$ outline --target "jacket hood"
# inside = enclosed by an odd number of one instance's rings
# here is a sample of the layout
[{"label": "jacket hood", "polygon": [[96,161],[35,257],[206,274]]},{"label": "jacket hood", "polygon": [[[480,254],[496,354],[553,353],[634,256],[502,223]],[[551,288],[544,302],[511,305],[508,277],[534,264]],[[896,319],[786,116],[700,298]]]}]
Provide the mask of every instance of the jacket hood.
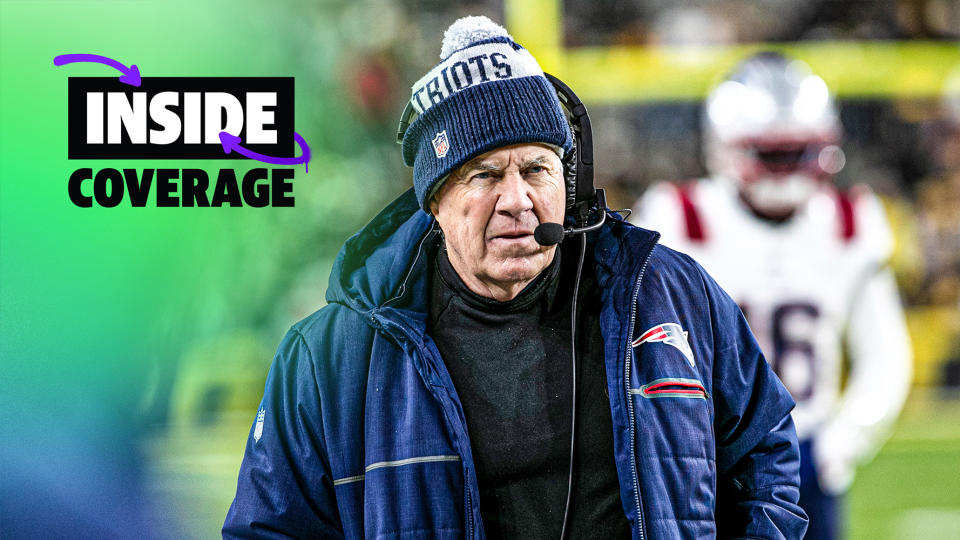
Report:
[{"label": "jacket hood", "polygon": [[403,293],[400,289],[415,263],[423,258],[417,257],[425,235],[432,230],[436,222],[432,216],[420,210],[414,191],[410,189],[391,203],[362,229],[347,240],[337,256],[330,275],[326,298],[328,303],[341,303],[363,314],[383,305]]}]

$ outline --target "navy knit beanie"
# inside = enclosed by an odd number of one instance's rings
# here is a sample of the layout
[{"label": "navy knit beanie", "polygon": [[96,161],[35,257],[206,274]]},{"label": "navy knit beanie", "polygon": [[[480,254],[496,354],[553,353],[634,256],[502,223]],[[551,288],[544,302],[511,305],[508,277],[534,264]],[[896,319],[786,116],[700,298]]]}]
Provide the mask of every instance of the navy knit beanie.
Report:
[{"label": "navy knit beanie", "polygon": [[452,24],[444,35],[440,63],[413,85],[410,104],[418,115],[403,137],[402,151],[405,164],[414,168],[414,188],[421,207],[428,212],[428,198],[440,187],[439,183],[460,166],[476,156],[500,147],[521,143],[547,143],[569,151],[573,144],[571,133],[555,91],[532,55],[509,36],[504,28],[483,16],[461,18]]}]

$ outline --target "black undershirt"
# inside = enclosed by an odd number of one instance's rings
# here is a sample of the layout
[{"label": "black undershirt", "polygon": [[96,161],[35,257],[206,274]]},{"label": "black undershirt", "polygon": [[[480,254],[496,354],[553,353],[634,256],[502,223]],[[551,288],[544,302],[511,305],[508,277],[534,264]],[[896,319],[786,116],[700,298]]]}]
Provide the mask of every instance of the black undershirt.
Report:
[{"label": "black undershirt", "polygon": [[[464,409],[476,468],[484,530],[488,538],[556,539],[560,537],[567,489],[570,446],[571,368],[570,310],[580,241],[574,238],[562,258],[559,249],[552,264],[514,299],[503,303],[470,292],[454,270],[441,246],[436,249],[428,328],[447,366]],[[578,301],[578,397],[574,484],[568,538],[629,538],[629,525],[622,508],[614,457],[611,414],[607,394],[599,320],[599,291],[586,261]]]}]

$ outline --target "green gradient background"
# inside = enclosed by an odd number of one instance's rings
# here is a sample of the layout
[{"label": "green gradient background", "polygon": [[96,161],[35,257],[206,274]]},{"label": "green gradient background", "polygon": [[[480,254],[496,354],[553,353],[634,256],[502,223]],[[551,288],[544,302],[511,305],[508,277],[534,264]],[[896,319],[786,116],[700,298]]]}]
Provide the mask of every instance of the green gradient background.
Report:
[{"label": "green gradient background", "polygon": [[[206,410],[245,410],[256,405],[273,349],[287,326],[321,305],[327,270],[340,243],[403,187],[402,179],[384,191],[381,170],[372,170],[362,142],[370,137],[351,111],[338,78],[345,41],[335,30],[344,4],[221,2],[3,2],[0,6],[0,298],[4,459],[3,516],[19,515],[18,521],[105,536],[122,535],[154,522],[169,510],[157,503],[151,470],[158,437],[169,440],[170,427]],[[54,56],[70,53],[101,54],[139,67],[143,76],[295,76],[296,127],[313,149],[309,175],[296,168],[294,208],[156,208],[153,192],[146,208],[77,208],[67,198],[67,179],[75,168],[203,168],[213,177],[219,168],[236,168],[239,175],[260,163],[243,161],[147,160],[67,160],[67,77],[119,75],[110,67],[94,64],[53,65]],[[193,397],[179,382],[185,372],[192,377],[229,379],[215,392]],[[243,416],[242,431],[217,443],[235,474],[249,417]],[[365,195],[347,209],[343,203],[359,192]],[[24,532],[6,519],[6,533]],[[398,158],[375,155],[373,161]],[[239,384],[228,383],[236,371]]]}]

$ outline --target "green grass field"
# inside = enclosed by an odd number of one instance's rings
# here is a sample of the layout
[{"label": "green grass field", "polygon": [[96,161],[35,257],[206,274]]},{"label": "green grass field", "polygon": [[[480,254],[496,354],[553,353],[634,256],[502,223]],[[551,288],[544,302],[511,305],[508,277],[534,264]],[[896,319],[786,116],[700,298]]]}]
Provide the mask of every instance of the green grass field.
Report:
[{"label": "green grass field", "polygon": [[[847,502],[849,539],[892,540],[918,539],[923,540],[960,539],[960,400],[939,400],[929,392],[914,391],[889,440],[873,461],[860,469]],[[237,473],[246,437],[255,413],[228,415],[205,427],[171,426],[166,434],[146,442],[146,450],[151,462],[150,489],[161,505],[161,510],[181,527],[183,538],[210,538],[219,536],[219,529],[234,492]]]},{"label": "green grass field", "polygon": [[960,538],[960,400],[937,399],[930,392],[914,391],[889,440],[872,462],[860,468],[848,500],[849,539],[911,539],[932,540]]}]

